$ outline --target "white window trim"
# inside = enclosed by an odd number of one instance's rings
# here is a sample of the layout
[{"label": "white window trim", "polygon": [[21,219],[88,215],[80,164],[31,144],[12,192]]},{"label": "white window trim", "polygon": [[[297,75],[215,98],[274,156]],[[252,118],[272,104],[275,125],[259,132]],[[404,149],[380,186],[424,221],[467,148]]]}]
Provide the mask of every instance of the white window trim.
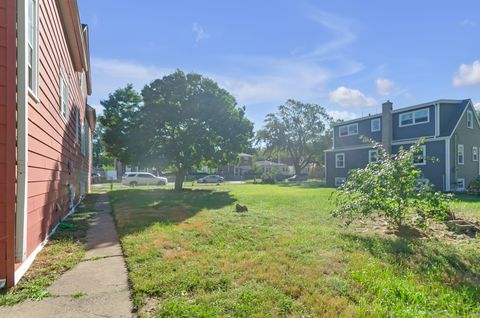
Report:
[{"label": "white window trim", "polygon": [[75,143],[78,144],[79,144],[80,138],[80,122],[79,109],[76,109],[75,114]]},{"label": "white window trim", "polygon": [[[465,183],[465,178],[457,178],[457,184],[456,191],[461,192],[465,191],[466,190]],[[460,182],[464,183],[463,184],[463,187],[459,187],[458,184]]]},{"label": "white window trim", "polygon": [[80,152],[83,154],[81,155],[85,155],[86,150],[85,147],[85,124],[83,121],[82,124],[80,132]]},{"label": "white window trim", "polygon": [[[414,111],[401,113],[399,115],[399,127],[405,127],[422,124],[426,124],[430,122],[430,109],[428,108],[422,108],[424,109],[419,109]],[[426,111],[425,110],[427,111],[427,121],[423,122],[416,122],[416,118],[415,114],[422,111]],[[402,124],[402,115],[412,114],[412,123],[410,124]]]},{"label": "white window trim", "polygon": [[[422,152],[423,162],[419,163],[412,162],[417,166],[421,165],[425,165],[427,164],[426,151],[426,145],[421,145],[420,148],[422,148],[423,154]],[[412,160],[413,162],[413,157]]]},{"label": "white window trim", "polygon": [[[372,149],[374,150],[369,150],[368,155],[368,162],[370,163],[378,161],[378,149]],[[377,156],[377,160],[376,161],[372,161],[371,159],[371,155],[372,153],[376,153]]]},{"label": "white window trim", "polygon": [[[473,118],[474,120],[473,112],[471,110],[467,110],[467,128],[472,129],[473,129]],[[469,119],[470,116],[470,121]]]},{"label": "white window trim", "polygon": [[[339,153],[335,154],[335,167],[338,168],[345,168],[345,153]],[[343,165],[341,166],[338,165],[338,156],[343,156]]]},{"label": "white window trim", "polygon": [[[465,152],[464,145],[462,144],[458,144],[457,149],[457,164],[460,165],[464,165],[465,161]],[[459,153],[461,147],[462,161],[463,162],[460,162],[460,158]]]},{"label": "white window trim", "polygon": [[[29,6],[27,3],[27,32],[25,40],[26,40],[27,56],[26,64],[27,72],[27,88],[29,96],[37,103],[39,102],[38,94],[39,84],[39,0],[30,0],[34,2],[33,7],[33,39],[33,43],[29,43],[28,31],[29,33],[28,16],[28,10]],[[28,51],[31,46],[32,50],[32,87],[30,87],[28,69],[30,61],[28,59]]]},{"label": "white window trim", "polygon": [[344,177],[336,177],[335,180],[335,186],[337,187],[339,186],[346,181],[346,178]]},{"label": "white window trim", "polygon": [[478,147],[474,146],[472,148],[472,161],[477,162],[478,160],[478,149],[479,151]]},{"label": "white window trim", "polygon": [[[60,95],[60,113],[62,117],[66,120],[68,119],[69,108],[68,101],[69,97],[68,88],[68,83],[67,78],[63,69],[63,67],[60,71],[60,87],[59,91]],[[62,86],[65,89],[66,97],[63,93]],[[64,100],[64,96],[66,98],[66,100]]]},{"label": "white window trim", "polygon": [[[358,123],[351,123],[353,124],[344,125],[340,126],[339,129],[339,137],[346,137],[356,135],[358,135]],[[341,135],[341,133],[340,132],[342,127],[346,127],[347,129],[347,135]],[[356,133],[350,133],[349,127],[351,126],[356,126]]]},{"label": "white window trim", "polygon": [[[373,118],[375,119],[371,119],[371,132],[376,132],[381,131],[381,122],[380,118]],[[378,120],[378,129],[374,129],[374,122],[377,122]]]}]

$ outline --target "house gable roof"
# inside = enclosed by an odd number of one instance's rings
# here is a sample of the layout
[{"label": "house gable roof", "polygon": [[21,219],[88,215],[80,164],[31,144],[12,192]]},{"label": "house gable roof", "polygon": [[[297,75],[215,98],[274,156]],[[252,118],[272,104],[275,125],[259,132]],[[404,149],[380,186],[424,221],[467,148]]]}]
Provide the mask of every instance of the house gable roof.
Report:
[{"label": "house gable roof", "polygon": [[[392,112],[393,114],[400,113],[417,109],[438,104],[452,104],[452,106],[458,105],[463,110],[471,99],[460,100],[442,99],[433,101],[414,105],[395,109]],[[341,126],[347,124],[354,123],[365,120],[381,117],[382,116],[381,112],[376,114],[370,115],[346,121],[344,121],[333,124],[333,127]],[[458,120],[459,118],[455,119]]]}]

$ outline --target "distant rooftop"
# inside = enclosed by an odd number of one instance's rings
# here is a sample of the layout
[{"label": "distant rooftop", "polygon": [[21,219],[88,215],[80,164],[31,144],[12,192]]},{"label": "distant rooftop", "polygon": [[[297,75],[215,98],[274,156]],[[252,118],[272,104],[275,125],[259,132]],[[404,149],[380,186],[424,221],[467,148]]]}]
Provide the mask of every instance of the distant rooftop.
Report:
[{"label": "distant rooftop", "polygon": [[[461,100],[445,99],[438,99],[440,100],[436,100],[429,102],[399,108],[392,110],[394,111],[391,112],[396,113],[428,106],[439,103],[460,104],[467,104],[472,100],[468,99]],[[382,113],[375,113],[377,114],[373,114],[346,121],[338,122],[332,125],[334,126],[338,126],[346,124],[368,119],[382,116]]]}]

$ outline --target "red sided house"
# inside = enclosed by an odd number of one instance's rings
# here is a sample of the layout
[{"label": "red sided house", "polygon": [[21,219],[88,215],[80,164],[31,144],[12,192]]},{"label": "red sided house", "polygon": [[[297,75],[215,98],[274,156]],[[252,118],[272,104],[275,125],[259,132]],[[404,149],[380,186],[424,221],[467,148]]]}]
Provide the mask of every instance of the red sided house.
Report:
[{"label": "red sided house", "polygon": [[13,286],[21,278],[58,224],[75,206],[88,191],[91,165],[91,135],[95,125],[95,111],[87,105],[87,97],[91,92],[89,62],[88,27],[81,24],[76,0],[0,0],[0,285]]}]

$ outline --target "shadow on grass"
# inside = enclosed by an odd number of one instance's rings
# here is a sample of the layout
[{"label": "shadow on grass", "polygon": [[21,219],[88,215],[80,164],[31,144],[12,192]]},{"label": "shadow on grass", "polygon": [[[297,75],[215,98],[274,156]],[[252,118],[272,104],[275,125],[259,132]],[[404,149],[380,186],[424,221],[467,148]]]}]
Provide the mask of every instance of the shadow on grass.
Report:
[{"label": "shadow on grass", "polygon": [[454,199],[455,201],[464,202],[480,202],[480,196],[476,195],[464,194],[455,194]]},{"label": "shadow on grass", "polygon": [[480,261],[480,254],[462,252],[454,246],[435,241],[427,241],[410,236],[406,238],[399,237],[395,238],[382,237],[377,235],[367,235],[347,233],[343,235],[343,239],[348,242],[350,247],[356,249],[359,247],[369,252],[372,256],[381,261],[394,265],[400,266],[400,268],[408,269],[426,277],[433,274],[438,276],[444,283],[454,287],[460,288],[465,287],[473,288],[480,297],[480,273],[476,266]]},{"label": "shadow on grass", "polygon": [[3,289],[0,293],[0,306],[9,306],[14,305],[28,299],[37,301],[49,296],[47,289],[57,279],[65,272],[71,269],[79,263],[85,252],[84,244],[86,240],[86,236],[89,226],[89,222],[94,214],[93,207],[98,198],[99,194],[89,194],[79,205],[74,213],[61,222],[55,233],[50,237],[48,242],[43,249],[38,255],[30,268],[16,286],[7,290]]},{"label": "shadow on grass", "polygon": [[307,188],[327,188],[325,182],[321,181],[309,181],[305,182],[290,182],[280,183],[277,185],[284,187],[288,187]]},{"label": "shadow on grass", "polygon": [[209,189],[186,189],[182,191],[175,191],[168,189],[130,189],[126,190],[109,192],[110,200],[112,204],[121,235],[125,235],[142,230],[155,223],[166,224],[178,224],[192,217],[203,210],[213,210],[222,208],[233,204],[236,200],[229,192],[223,191],[217,191]]}]

